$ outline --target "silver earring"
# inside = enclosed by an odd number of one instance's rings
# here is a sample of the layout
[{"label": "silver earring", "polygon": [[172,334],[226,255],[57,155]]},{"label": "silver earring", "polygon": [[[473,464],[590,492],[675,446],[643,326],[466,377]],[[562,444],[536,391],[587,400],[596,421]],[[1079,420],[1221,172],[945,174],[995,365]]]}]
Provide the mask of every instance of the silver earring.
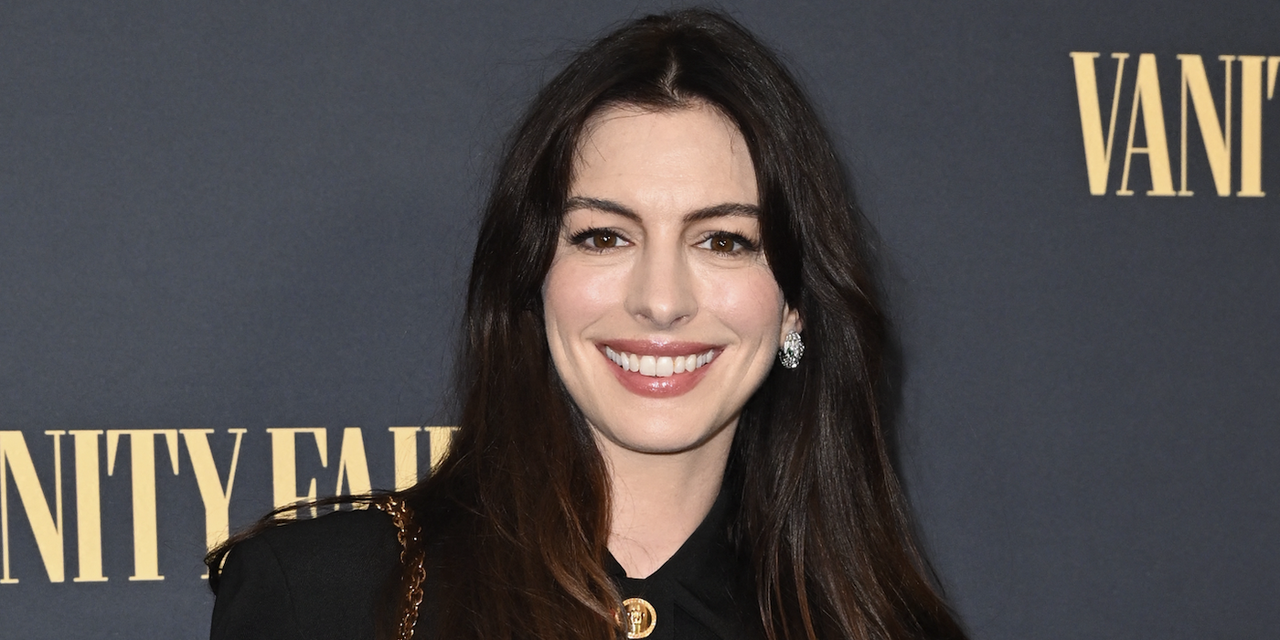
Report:
[{"label": "silver earring", "polygon": [[779,358],[782,366],[788,369],[796,369],[804,352],[804,345],[799,332],[792,331],[787,334],[779,351]]}]

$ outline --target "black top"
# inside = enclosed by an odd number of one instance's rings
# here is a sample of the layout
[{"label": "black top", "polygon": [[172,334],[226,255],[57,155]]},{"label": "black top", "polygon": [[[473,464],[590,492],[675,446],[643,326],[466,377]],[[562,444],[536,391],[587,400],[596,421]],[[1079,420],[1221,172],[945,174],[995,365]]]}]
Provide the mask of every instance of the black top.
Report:
[{"label": "black top", "polygon": [[640,597],[649,602],[656,610],[656,623],[647,640],[724,639],[748,638],[747,630],[753,626],[750,621],[758,618],[758,609],[751,588],[751,574],[735,554],[729,541],[727,529],[729,512],[726,495],[723,491],[704,520],[672,557],[646,579],[625,578],[625,571],[609,553],[605,557],[605,567],[619,589],[622,598]]},{"label": "black top", "polygon": [[[301,640],[374,639],[376,615],[388,616],[386,603],[393,602],[397,594],[385,593],[400,571],[398,540],[389,516],[372,509],[339,512],[270,529],[236,545],[227,557],[218,585],[211,632],[212,640],[292,639]],[[671,558],[647,579],[629,579],[612,555],[605,557],[606,568],[624,598],[641,597],[654,607],[657,619],[648,640],[740,640],[755,626],[757,606],[750,586],[750,572],[732,550],[727,533],[729,506],[723,493],[702,523]]]}]

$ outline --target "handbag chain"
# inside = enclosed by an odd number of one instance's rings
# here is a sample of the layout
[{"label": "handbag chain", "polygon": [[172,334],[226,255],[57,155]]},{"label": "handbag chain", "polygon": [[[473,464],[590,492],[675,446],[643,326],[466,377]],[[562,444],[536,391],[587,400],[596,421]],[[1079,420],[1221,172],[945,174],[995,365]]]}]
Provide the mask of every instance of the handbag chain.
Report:
[{"label": "handbag chain", "polygon": [[393,495],[389,495],[374,503],[376,507],[388,514],[397,530],[397,537],[401,548],[400,557],[401,564],[405,571],[406,598],[402,612],[397,638],[401,640],[412,640],[422,601],[424,597],[423,585],[425,578],[425,555],[421,538],[421,529],[413,517],[412,510],[403,499]]}]

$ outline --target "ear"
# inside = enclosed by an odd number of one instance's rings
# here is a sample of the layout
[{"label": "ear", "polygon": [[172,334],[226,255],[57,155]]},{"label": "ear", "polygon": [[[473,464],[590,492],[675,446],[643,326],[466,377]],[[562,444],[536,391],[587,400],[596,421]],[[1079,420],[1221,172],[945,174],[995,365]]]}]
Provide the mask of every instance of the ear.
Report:
[{"label": "ear", "polygon": [[785,340],[786,335],[793,331],[799,333],[803,331],[803,323],[800,317],[798,310],[792,308],[788,305],[784,304],[782,321],[780,330],[779,343]]}]

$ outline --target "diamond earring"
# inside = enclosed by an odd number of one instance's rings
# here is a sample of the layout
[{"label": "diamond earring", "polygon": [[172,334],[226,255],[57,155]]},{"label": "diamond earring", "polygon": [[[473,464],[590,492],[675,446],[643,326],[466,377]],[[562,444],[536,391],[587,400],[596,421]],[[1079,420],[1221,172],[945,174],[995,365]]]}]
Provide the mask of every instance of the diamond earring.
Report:
[{"label": "diamond earring", "polygon": [[792,331],[787,334],[779,351],[779,358],[782,366],[788,369],[796,369],[804,352],[804,345],[799,332]]}]

